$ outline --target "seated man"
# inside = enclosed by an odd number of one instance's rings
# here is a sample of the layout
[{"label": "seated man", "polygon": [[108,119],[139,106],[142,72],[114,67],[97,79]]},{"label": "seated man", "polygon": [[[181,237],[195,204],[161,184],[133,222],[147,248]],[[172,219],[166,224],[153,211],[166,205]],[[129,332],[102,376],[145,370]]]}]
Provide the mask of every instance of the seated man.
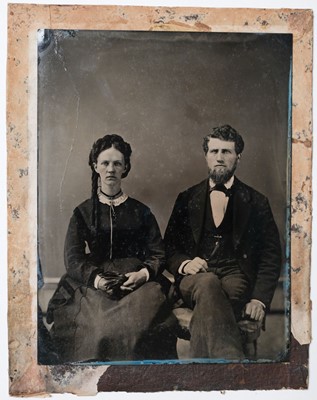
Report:
[{"label": "seated man", "polygon": [[190,348],[192,358],[202,358],[234,360],[241,360],[245,358],[241,334],[237,322],[245,317],[261,322],[271,302],[280,275],[281,257],[279,234],[267,198],[252,188],[239,181],[234,174],[244,147],[243,139],[237,131],[227,124],[213,129],[204,139],[203,147],[209,172],[209,178],[179,194],[168,224],[165,236],[168,269],[174,276],[180,294],[186,305],[193,310],[190,326],[191,339]]}]

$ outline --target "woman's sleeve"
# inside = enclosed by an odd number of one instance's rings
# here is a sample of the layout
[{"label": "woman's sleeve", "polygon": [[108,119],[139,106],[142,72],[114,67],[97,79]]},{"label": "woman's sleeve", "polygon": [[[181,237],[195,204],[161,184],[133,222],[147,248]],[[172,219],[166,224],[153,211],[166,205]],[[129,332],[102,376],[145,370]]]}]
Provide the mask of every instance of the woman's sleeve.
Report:
[{"label": "woman's sleeve", "polygon": [[88,254],[86,254],[86,247],[89,235],[89,230],[79,209],[76,208],[70,220],[66,236],[64,250],[64,259],[67,272],[71,278],[85,285],[93,286],[94,280],[99,271],[97,266],[93,264]]},{"label": "woman's sleeve", "polygon": [[145,223],[145,233],[144,237],[146,245],[146,257],[143,264],[148,270],[150,275],[150,279],[154,279],[164,268],[165,260],[165,252],[163,243],[162,238],[158,224],[153,214],[149,210],[146,214]]}]

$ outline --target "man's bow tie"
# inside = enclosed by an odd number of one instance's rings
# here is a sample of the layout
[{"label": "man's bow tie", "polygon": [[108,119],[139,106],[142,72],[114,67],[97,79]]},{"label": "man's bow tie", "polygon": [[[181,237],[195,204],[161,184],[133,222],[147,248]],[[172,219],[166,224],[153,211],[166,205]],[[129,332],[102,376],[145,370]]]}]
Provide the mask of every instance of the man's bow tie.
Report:
[{"label": "man's bow tie", "polygon": [[216,184],[214,187],[210,188],[210,194],[213,191],[220,191],[224,193],[227,197],[230,197],[232,194],[232,190],[231,188],[227,189],[224,185],[225,184]]}]

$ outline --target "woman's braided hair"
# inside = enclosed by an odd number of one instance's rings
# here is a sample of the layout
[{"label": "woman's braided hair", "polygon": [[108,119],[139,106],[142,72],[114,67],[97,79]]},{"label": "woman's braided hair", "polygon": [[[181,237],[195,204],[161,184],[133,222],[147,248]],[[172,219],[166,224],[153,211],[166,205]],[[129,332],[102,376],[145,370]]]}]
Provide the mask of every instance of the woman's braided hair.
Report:
[{"label": "woman's braided hair", "polygon": [[91,168],[92,172],[92,211],[91,230],[95,241],[98,237],[99,219],[99,203],[98,194],[99,174],[95,170],[95,166],[97,163],[98,157],[100,153],[112,147],[119,151],[123,154],[125,163],[125,170],[123,174],[122,173],[122,178],[125,178],[128,174],[131,168],[130,158],[132,152],[130,144],[124,141],[124,140],[121,136],[114,134],[110,134],[98,139],[93,145],[89,155],[89,164]]}]

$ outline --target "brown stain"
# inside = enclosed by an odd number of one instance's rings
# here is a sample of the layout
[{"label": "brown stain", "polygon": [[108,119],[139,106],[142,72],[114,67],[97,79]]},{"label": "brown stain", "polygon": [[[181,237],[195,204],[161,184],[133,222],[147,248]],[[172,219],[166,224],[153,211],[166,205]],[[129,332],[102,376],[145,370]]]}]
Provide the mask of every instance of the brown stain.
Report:
[{"label": "brown stain", "polygon": [[303,141],[303,140],[293,138],[292,141],[293,144],[301,144],[305,146],[307,148],[311,148],[312,146],[312,141],[309,139],[308,138]]},{"label": "brown stain", "polygon": [[193,29],[193,26],[192,26],[188,24],[176,21],[172,21],[162,22],[161,21],[155,22],[154,20],[154,25],[149,28],[150,31],[157,31],[155,30],[162,31],[195,31],[199,29]]},{"label": "brown stain", "polygon": [[295,40],[301,40],[306,33],[311,32],[313,24],[313,14],[311,10],[297,10],[293,12],[289,12],[288,22],[290,26],[290,29],[296,31],[296,35]]},{"label": "brown stain", "polygon": [[290,343],[290,358],[289,362],[262,364],[200,364],[178,365],[162,365],[112,366],[101,376],[98,385],[98,391],[149,392],[180,390],[202,391],[221,390],[235,390],[244,389],[255,390],[259,389],[264,390],[274,388],[279,389],[286,388],[303,389],[308,387],[308,369],[307,365],[308,355],[308,346],[300,346],[292,336]]},{"label": "brown stain", "polygon": [[201,22],[197,22],[196,21],[195,26],[199,31],[212,31],[212,28],[209,26]]},{"label": "brown stain", "polygon": [[[303,182],[301,187],[301,191],[304,192],[305,190],[308,190],[309,193],[311,193],[311,183],[306,183],[311,181],[311,177],[307,176],[306,176],[305,180]],[[306,188],[307,186],[307,189]]]},{"label": "brown stain", "polygon": [[[151,23],[156,25],[155,27],[151,27],[150,30],[160,30],[158,29],[167,30],[173,30],[175,26],[177,31],[179,27],[186,31],[196,30],[203,31],[212,31],[211,27],[200,21],[204,18],[204,14],[193,13],[179,16],[179,21],[175,20],[175,11],[168,9],[156,9],[155,11],[159,16],[159,18],[155,18]],[[168,27],[164,26],[168,24]],[[183,20],[184,22],[180,21]]]},{"label": "brown stain", "polygon": [[45,374],[41,373],[39,377],[38,372],[38,368],[36,364],[29,364],[25,369],[24,374],[15,379],[11,376],[12,383],[10,387],[10,395],[21,396],[21,395],[25,396],[40,395],[46,393],[41,391],[39,392],[36,388],[45,387]]}]

